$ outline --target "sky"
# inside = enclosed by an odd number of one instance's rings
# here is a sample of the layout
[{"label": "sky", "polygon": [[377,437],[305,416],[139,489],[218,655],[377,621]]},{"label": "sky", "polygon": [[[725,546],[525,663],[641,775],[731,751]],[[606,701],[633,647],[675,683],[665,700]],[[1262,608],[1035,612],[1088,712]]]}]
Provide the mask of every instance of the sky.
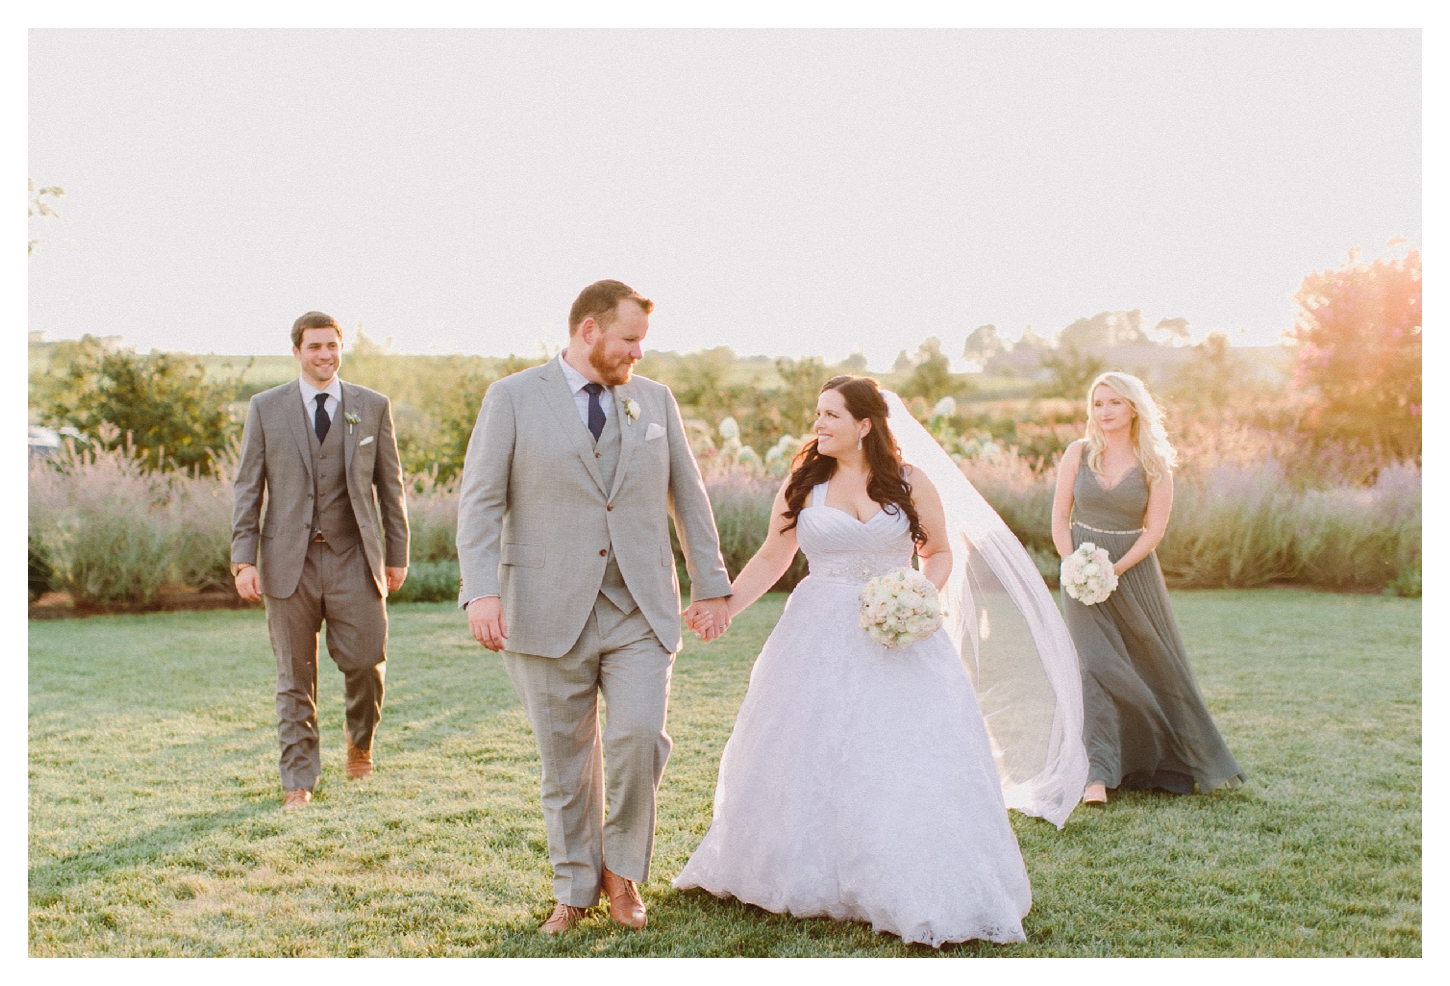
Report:
[{"label": "sky", "polygon": [[30,235],[44,239],[29,261],[29,328],[53,339],[116,334],[138,350],[286,354],[292,319],[315,308],[403,353],[535,354],[567,342],[567,308],[583,286],[604,276],[622,279],[656,302],[646,348],[687,352],[726,344],[742,355],[843,357],[859,349],[878,370],[931,335],[954,357],[977,325],[1048,335],[1100,310],[1141,309],[1146,325],[1181,316],[1196,339],[1222,330],[1238,344],[1273,345],[1295,318],[1291,296],[1309,271],[1341,265],[1353,246],[1376,256],[1394,236],[1421,243],[1421,33],[1411,30],[462,31],[34,30],[29,33],[28,169],[37,185],[63,185],[62,220],[32,220]]}]

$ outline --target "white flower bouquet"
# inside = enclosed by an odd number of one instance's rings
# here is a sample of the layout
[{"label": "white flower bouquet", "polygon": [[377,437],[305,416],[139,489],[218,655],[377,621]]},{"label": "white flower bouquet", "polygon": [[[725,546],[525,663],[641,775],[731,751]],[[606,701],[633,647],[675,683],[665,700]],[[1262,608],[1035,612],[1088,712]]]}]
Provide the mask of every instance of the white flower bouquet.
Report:
[{"label": "white flower bouquet", "polygon": [[1061,562],[1061,584],[1068,595],[1086,605],[1094,605],[1107,599],[1118,585],[1118,578],[1113,569],[1113,564],[1107,550],[1096,546],[1091,542],[1084,542],[1072,553]]},{"label": "white flower bouquet", "polygon": [[903,568],[894,570],[869,580],[859,595],[861,605],[859,624],[876,642],[888,648],[900,648],[930,637],[942,624],[941,608],[936,589],[929,580],[913,569]]}]

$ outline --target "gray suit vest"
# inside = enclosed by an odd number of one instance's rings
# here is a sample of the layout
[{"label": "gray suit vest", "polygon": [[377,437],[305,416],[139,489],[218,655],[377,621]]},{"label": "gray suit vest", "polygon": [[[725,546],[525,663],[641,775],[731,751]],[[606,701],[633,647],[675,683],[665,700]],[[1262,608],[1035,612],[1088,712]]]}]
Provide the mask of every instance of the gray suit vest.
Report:
[{"label": "gray suit vest", "polygon": [[[599,439],[593,446],[598,456],[596,462],[607,489],[612,489],[621,449],[620,421],[623,411],[617,398]],[[617,564],[615,553],[611,545],[600,591],[626,615],[637,609],[637,604],[627,587]]]},{"label": "gray suit vest", "polygon": [[313,426],[314,404],[307,420],[307,431],[312,459],[315,500],[310,538],[321,532],[334,553],[345,552],[360,542],[361,536],[353,511],[347,487],[345,466],[344,433],[347,426],[340,403],[328,401],[332,421],[324,441],[319,443]]}]

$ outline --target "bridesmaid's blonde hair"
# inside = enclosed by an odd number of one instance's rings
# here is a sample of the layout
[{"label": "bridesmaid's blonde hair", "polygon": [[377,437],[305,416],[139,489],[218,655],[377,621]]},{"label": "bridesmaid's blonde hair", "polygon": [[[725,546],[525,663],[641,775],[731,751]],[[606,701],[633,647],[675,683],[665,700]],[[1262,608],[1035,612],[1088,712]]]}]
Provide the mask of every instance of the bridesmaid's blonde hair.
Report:
[{"label": "bridesmaid's blonde hair", "polygon": [[1088,419],[1086,433],[1086,462],[1095,474],[1101,475],[1101,460],[1106,447],[1105,436],[1092,414],[1093,394],[1100,385],[1107,385],[1130,403],[1135,415],[1130,427],[1130,443],[1149,481],[1155,481],[1169,474],[1177,462],[1177,452],[1168,440],[1163,424],[1163,415],[1141,380],[1133,375],[1114,371],[1100,373],[1092,382],[1087,393]]}]

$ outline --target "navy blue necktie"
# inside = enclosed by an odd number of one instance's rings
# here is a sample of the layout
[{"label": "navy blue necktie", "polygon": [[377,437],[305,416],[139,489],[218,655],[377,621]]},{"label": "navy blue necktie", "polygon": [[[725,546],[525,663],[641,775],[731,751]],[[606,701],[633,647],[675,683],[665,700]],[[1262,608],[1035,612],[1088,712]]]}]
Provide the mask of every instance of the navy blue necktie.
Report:
[{"label": "navy blue necktie", "polygon": [[589,395],[588,414],[588,427],[596,442],[600,439],[605,422],[605,416],[599,399],[603,389],[602,385],[590,382],[584,386]]},{"label": "navy blue necktie", "polygon": [[320,443],[324,441],[330,426],[330,419],[325,409],[325,405],[328,395],[320,392],[316,397],[316,411],[314,419],[314,429]]}]

